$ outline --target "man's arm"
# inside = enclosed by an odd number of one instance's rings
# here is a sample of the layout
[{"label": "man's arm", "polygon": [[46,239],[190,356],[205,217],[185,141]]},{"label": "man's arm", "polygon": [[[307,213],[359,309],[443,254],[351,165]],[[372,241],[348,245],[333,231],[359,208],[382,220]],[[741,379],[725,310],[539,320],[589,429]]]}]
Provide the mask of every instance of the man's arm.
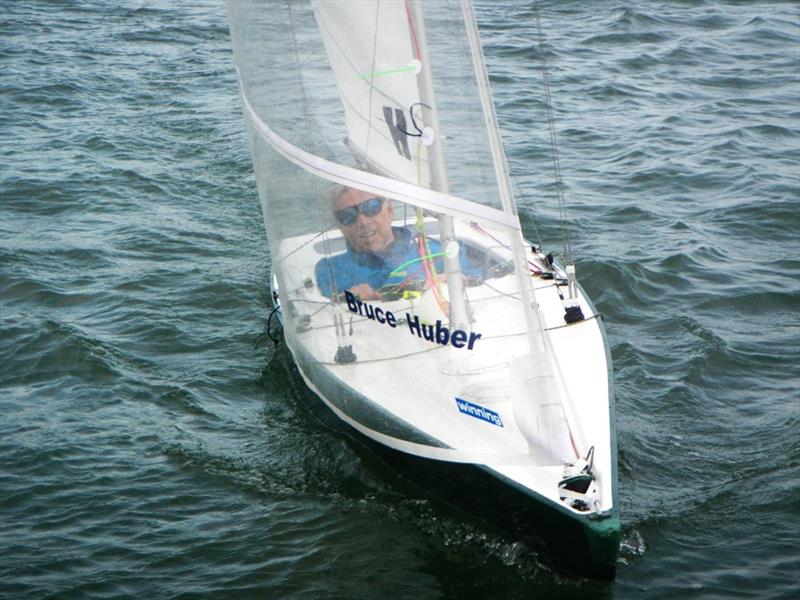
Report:
[{"label": "man's arm", "polygon": [[367,282],[349,287],[349,291],[362,300],[378,300],[382,299],[382,295],[377,291],[373,289]]}]

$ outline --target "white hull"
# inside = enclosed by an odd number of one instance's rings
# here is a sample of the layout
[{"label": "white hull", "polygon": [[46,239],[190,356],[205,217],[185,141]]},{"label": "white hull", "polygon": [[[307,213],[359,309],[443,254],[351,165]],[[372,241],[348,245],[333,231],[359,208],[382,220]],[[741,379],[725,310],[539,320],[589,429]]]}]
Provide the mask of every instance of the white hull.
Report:
[{"label": "white hull", "polygon": [[[295,329],[286,339],[306,382],[340,418],[371,439],[394,449],[428,458],[481,465],[498,476],[570,513],[585,515],[560,498],[558,484],[563,476],[563,464],[576,457],[564,456],[556,462],[537,450],[514,411],[514,385],[520,377],[512,373],[512,362],[529,351],[525,331],[512,319],[504,319],[504,313],[512,314],[519,297],[505,296],[505,288],[513,289],[514,274],[489,279],[469,291],[474,318],[473,332],[481,332],[472,344],[483,351],[467,357],[469,338],[459,348],[423,339],[415,323],[435,323],[436,305],[429,289],[420,298],[369,303],[384,322],[354,313],[343,303],[336,307],[306,280],[293,278],[293,273],[310,273],[324,250],[310,235],[286,239],[279,254],[292,256],[292,272],[283,272],[281,301],[285,326]],[[556,374],[575,443],[582,454],[594,447],[595,503],[591,513],[607,513],[614,508],[615,454],[608,355],[602,324],[592,305],[578,288],[584,321],[566,325],[556,280],[534,277],[534,286],[552,352]],[[347,344],[351,344],[357,360],[348,364],[336,363],[337,338],[310,334],[317,328],[333,328],[336,314],[346,316]],[[481,235],[472,231],[459,231],[460,239],[504,259],[504,248],[487,248]],[[464,401],[483,410],[477,417],[460,409],[457,399]],[[529,251],[529,261],[542,266],[543,256]],[[385,321],[389,311],[396,317],[396,327]]]}]

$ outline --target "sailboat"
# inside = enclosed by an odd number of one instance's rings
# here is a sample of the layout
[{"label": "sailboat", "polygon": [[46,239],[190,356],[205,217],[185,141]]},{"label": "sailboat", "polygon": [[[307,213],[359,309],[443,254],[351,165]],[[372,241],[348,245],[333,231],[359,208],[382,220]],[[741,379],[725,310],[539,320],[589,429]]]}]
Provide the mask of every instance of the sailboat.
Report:
[{"label": "sailboat", "polygon": [[592,577],[614,578],[620,538],[611,362],[601,318],[578,283],[571,259],[562,264],[524,238],[510,181],[471,0],[429,3],[418,0],[296,0],[262,3],[235,0],[228,3],[232,43],[264,220],[271,248],[274,298],[279,305],[285,340],[308,387],[343,421],[380,447],[436,464],[478,470],[507,491],[515,509],[530,509],[530,519],[519,526],[539,536],[555,564]]}]

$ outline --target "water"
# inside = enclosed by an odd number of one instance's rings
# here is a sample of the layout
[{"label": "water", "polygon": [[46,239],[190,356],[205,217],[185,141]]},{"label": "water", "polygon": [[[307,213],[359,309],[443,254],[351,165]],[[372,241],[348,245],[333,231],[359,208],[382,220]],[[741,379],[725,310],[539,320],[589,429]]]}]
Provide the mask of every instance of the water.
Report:
[{"label": "water", "polygon": [[[231,58],[224,6],[214,2],[18,2],[0,7],[0,228],[0,547],[0,596],[11,598],[210,595],[292,598],[643,597],[792,597],[799,593],[800,337],[797,322],[800,297],[800,10],[795,2],[546,3],[543,12],[579,277],[606,318],[615,367],[624,538],[616,583],[589,582],[556,572],[515,540],[434,501],[334,425],[299,379],[287,351],[266,341],[269,261]],[[542,123],[532,122],[525,103],[540,103],[530,8],[483,4],[479,15],[508,153],[526,196],[521,212],[529,236],[534,216],[547,245],[560,245],[555,206],[538,195],[548,159]]]}]

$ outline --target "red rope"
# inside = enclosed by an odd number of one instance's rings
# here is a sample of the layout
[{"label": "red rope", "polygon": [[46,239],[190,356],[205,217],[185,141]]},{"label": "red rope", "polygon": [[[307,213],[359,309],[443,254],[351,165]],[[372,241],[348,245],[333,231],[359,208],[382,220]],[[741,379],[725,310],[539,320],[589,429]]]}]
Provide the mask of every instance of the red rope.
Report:
[{"label": "red rope", "polygon": [[449,312],[447,304],[441,297],[437,284],[430,268],[430,264],[427,255],[424,240],[422,236],[418,236],[418,248],[426,274],[426,279],[433,292],[438,304],[444,313],[448,316]]},{"label": "red rope", "polygon": [[415,29],[410,7],[408,0],[405,3],[406,12],[409,28],[412,37],[412,41],[414,48],[414,57],[419,60],[421,60],[421,53],[420,48]]}]

